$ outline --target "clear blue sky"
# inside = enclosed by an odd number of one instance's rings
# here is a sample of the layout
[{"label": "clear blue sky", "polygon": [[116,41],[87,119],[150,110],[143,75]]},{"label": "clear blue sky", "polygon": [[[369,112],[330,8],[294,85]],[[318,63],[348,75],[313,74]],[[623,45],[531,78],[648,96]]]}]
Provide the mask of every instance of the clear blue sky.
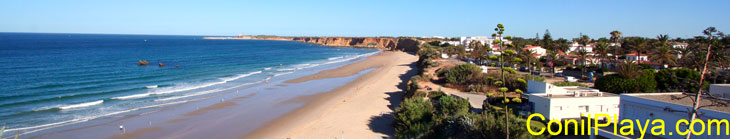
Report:
[{"label": "clear blue sky", "polygon": [[264,34],[290,36],[464,36],[490,35],[494,33],[493,29],[497,23],[504,23],[507,35],[532,38],[539,32],[541,36],[548,28],[554,37],[575,38],[582,32],[593,38],[609,36],[609,32],[613,30],[623,31],[626,36],[637,36],[654,37],[659,34],[668,34],[672,37],[690,37],[700,35],[702,30],[709,26],[713,26],[724,32],[730,32],[730,1],[724,0],[618,0],[596,1],[592,0],[570,1],[540,1],[506,0],[497,1],[417,0],[350,1],[336,0],[315,1],[295,0],[290,1],[274,0],[248,1],[196,1],[174,0],[169,1],[143,0],[105,1],[55,0],[1,0],[0,8],[0,32],[98,33],[113,34],[160,34],[183,35],[235,35],[240,34],[253,35]]}]

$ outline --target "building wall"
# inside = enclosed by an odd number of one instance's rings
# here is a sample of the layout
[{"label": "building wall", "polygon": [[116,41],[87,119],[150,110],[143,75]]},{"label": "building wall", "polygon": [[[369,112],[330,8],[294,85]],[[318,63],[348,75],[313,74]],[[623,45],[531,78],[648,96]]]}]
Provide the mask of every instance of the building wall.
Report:
[{"label": "building wall", "polygon": [[[621,95],[620,120],[627,119],[631,120],[635,122],[638,118],[640,122],[644,122],[648,119],[652,120],[655,119],[664,119],[666,135],[660,135],[660,137],[674,139],[681,139],[685,137],[677,134],[675,128],[678,120],[683,119],[689,119],[688,115],[685,111],[691,110],[691,107],[683,105],[669,103],[638,97],[634,95]],[[704,120],[706,125],[708,119],[726,119],[730,118],[730,114],[706,109],[700,109],[699,112],[706,113],[698,118]],[[714,125],[712,131],[712,136],[706,135],[709,130],[705,128],[704,135],[693,135],[692,139],[717,139],[728,138],[728,136],[720,136],[716,135],[717,130]],[[665,107],[672,110],[683,111],[681,112],[675,112],[665,111]],[[721,129],[721,134],[724,134],[726,129],[723,125]],[[635,132],[637,133],[638,125],[634,123]],[[686,130],[687,127],[680,126],[680,130]],[[695,131],[699,131],[702,129],[695,126]],[[668,135],[668,132],[674,132],[673,135]],[[646,132],[650,134],[650,130]],[[648,124],[652,127],[651,123]]]},{"label": "building wall", "polygon": [[550,113],[550,119],[580,118],[580,114],[606,114],[613,115],[619,113],[619,104],[620,98],[617,96],[613,97],[586,97],[564,98],[554,98],[550,99],[550,104],[551,108]]},{"label": "building wall", "polygon": [[715,95],[717,95],[724,98],[730,98],[730,84],[711,84],[709,88],[709,90],[710,94]]},{"label": "building wall", "polygon": [[545,116],[546,120],[554,119],[558,120],[578,118],[581,118],[581,114],[608,114],[610,115],[619,114],[619,102],[620,100],[618,96],[610,97],[578,97],[556,98],[544,97],[544,94],[537,95],[533,94],[528,94],[529,101],[533,106],[532,113],[539,113]]}]

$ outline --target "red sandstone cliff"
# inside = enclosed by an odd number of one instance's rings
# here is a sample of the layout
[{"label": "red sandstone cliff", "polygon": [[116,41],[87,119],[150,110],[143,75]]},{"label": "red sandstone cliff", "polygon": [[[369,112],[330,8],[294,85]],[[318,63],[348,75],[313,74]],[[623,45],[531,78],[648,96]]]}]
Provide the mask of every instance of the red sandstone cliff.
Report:
[{"label": "red sandstone cliff", "polygon": [[411,52],[417,51],[421,48],[419,48],[421,42],[417,40],[409,38],[392,38],[370,37],[294,37],[290,40],[308,43],[312,43],[321,45],[326,46],[354,47],[373,48],[377,48],[390,50],[413,51]]}]

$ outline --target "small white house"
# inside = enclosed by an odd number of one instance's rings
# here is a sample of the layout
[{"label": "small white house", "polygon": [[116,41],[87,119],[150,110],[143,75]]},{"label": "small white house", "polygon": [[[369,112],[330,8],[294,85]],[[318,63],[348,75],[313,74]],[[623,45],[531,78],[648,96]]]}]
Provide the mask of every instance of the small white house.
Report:
[{"label": "small white house", "polygon": [[527,93],[526,93],[532,113],[539,113],[545,116],[546,120],[554,119],[558,120],[573,119],[578,119],[582,118],[581,114],[589,115],[598,114],[607,114],[611,115],[618,114],[619,110],[619,96],[615,94],[602,92],[596,89],[573,86],[555,86],[551,84],[543,82],[529,80]]},{"label": "small white house", "polygon": [[709,93],[714,96],[717,96],[730,99],[730,84],[711,84],[709,87]]},{"label": "small white house", "polygon": [[648,61],[648,55],[646,54],[641,54],[641,56],[640,56],[636,53],[629,53],[631,54],[626,54],[626,60],[630,61],[635,62],[640,59],[642,61]]}]

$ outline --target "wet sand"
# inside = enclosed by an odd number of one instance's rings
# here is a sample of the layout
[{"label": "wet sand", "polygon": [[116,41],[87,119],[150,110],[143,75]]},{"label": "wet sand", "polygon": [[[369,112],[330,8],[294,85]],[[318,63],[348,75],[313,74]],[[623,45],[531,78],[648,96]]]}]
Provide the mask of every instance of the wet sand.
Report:
[{"label": "wet sand", "polygon": [[238,137],[241,138],[353,138],[376,138],[380,136],[393,137],[394,130],[390,124],[393,120],[392,113],[399,103],[402,97],[401,89],[409,77],[416,74],[415,64],[417,56],[401,52],[384,51],[382,54],[370,57],[363,61],[331,70],[323,71],[316,74],[286,81],[286,83],[298,83],[328,78],[342,77],[352,75],[364,70],[372,69],[374,70],[358,78],[354,81],[329,92],[306,96],[302,96],[289,101],[310,101],[307,104],[268,123],[249,134]]}]

